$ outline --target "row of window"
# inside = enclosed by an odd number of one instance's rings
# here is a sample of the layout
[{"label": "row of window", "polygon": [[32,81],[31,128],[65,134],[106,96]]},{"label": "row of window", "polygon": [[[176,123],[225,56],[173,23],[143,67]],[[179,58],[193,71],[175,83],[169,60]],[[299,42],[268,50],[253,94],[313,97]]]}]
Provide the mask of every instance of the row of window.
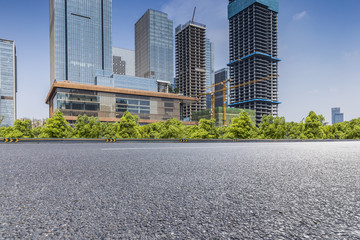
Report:
[{"label": "row of window", "polygon": [[116,102],[117,104],[128,105],[133,105],[146,106],[150,106],[150,101],[144,100],[129,99],[117,98],[116,97]]}]

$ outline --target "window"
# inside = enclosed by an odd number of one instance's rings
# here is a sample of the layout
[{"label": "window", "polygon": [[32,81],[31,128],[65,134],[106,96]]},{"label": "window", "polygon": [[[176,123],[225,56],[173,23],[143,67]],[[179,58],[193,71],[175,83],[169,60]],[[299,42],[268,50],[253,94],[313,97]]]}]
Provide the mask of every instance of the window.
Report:
[{"label": "window", "polygon": [[163,105],[166,107],[174,107],[174,103],[167,103],[167,102]]}]

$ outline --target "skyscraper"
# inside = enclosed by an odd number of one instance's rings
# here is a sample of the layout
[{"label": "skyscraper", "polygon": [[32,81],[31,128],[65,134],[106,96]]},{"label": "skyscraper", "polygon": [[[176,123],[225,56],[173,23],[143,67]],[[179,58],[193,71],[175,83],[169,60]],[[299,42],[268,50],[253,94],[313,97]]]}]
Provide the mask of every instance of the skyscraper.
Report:
[{"label": "skyscraper", "polygon": [[16,118],[16,108],[17,76],[17,65],[16,50],[14,41],[2,39],[0,39],[0,122],[1,126],[12,126]]},{"label": "skyscraper", "polygon": [[340,112],[340,108],[338,107],[336,108],[332,108],[332,124],[340,123],[344,121],[344,114]]},{"label": "skyscraper", "polygon": [[230,62],[228,65],[230,69],[231,86],[248,83],[252,81],[262,79],[268,77],[273,77],[270,79],[238,87],[230,90],[230,106],[238,108],[248,109],[252,109],[256,111],[256,122],[259,123],[264,115],[278,115],[278,77],[278,62],[281,60],[277,58],[278,54],[277,28],[278,18],[278,0],[229,0],[228,11],[229,24]]},{"label": "skyscraper", "polygon": [[[214,43],[209,40],[211,39],[206,38],[206,87],[211,87],[214,82]],[[211,95],[207,95],[206,98],[206,108],[211,108]],[[210,88],[207,88],[207,92],[209,92],[213,89]]]},{"label": "skyscraper", "polygon": [[96,84],[96,75],[111,75],[113,67],[112,60],[112,0],[89,0],[85,1],[73,0],[50,0],[50,43],[51,77],[50,82],[69,80],[75,83]]},{"label": "skyscraper", "polygon": [[[229,79],[229,72],[227,68],[223,68],[215,72],[215,84],[222,82]],[[223,93],[221,90],[223,89],[223,85],[220,84],[220,85],[215,86],[215,91],[220,91],[215,93],[215,107],[223,107]],[[228,87],[229,83],[226,83],[226,87]],[[226,90],[227,94],[229,90]],[[227,96],[229,96],[228,93]]]},{"label": "skyscraper", "polygon": [[190,21],[184,25],[180,25],[175,29],[176,53],[176,86],[184,96],[199,97],[199,101],[197,103],[185,105],[183,111],[184,118],[191,118],[191,113],[197,111],[206,109],[206,97],[198,95],[205,93],[206,81],[206,41],[205,37],[206,33],[206,26],[202,24]]},{"label": "skyscraper", "polygon": [[135,51],[133,50],[124,49],[115,47],[113,47],[113,73],[115,74],[131,76],[135,76]]},{"label": "skyscraper", "polygon": [[173,73],[174,75],[173,66],[173,21],[168,19],[168,15],[165,13],[150,9],[138,20],[138,21],[135,25],[135,69],[137,77],[149,78],[167,81],[173,84]]}]

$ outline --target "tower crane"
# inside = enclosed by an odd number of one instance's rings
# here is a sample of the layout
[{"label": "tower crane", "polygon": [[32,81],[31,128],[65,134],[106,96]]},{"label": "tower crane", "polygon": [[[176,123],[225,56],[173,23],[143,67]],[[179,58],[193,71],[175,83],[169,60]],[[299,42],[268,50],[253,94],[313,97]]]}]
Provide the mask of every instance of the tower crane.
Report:
[{"label": "tower crane", "polygon": [[[280,75],[274,75],[251,81],[233,86],[229,87],[226,87],[226,83],[232,81],[231,79],[228,79],[218,83],[214,84],[213,84],[205,89],[212,88],[212,92],[204,93],[200,94],[200,96],[210,95],[211,93],[211,103],[212,115],[212,119],[215,119],[215,93],[222,92],[223,96],[223,125],[226,125],[226,109],[227,105],[226,100],[226,92],[227,90],[243,86],[249,85],[268,80],[272,79],[279,76]],[[223,87],[222,89],[218,90],[215,91],[215,86],[219,86],[217,85],[222,85]]]}]

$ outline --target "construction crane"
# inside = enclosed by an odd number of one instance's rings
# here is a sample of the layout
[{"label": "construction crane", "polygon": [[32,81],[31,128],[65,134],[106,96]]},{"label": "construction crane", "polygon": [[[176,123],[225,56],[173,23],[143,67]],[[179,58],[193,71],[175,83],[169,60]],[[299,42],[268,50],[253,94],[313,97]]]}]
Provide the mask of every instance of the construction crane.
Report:
[{"label": "construction crane", "polygon": [[[212,115],[212,119],[215,119],[215,93],[222,92],[223,96],[223,124],[225,127],[226,123],[226,109],[227,105],[226,100],[226,92],[227,90],[243,86],[249,85],[268,80],[272,79],[279,76],[280,75],[275,75],[271,76],[255,80],[245,83],[240,84],[230,87],[226,87],[226,83],[231,81],[231,79],[228,79],[224,81],[214,84],[211,86],[205,89],[212,88],[212,91],[207,93],[200,94],[200,96],[210,95],[211,93],[211,103]],[[217,85],[223,85],[223,88],[215,91],[215,86],[219,86]]]},{"label": "construction crane", "polygon": [[195,5],[193,13],[192,22],[194,22],[195,12],[196,14],[196,7]]}]

